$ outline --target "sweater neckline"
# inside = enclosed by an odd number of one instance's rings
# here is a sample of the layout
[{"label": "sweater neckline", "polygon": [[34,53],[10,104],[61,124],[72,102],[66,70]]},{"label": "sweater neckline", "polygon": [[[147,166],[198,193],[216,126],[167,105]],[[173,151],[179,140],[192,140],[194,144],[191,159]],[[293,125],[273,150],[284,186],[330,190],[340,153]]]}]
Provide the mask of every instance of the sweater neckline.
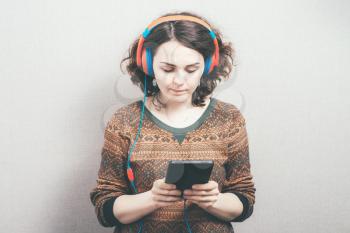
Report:
[{"label": "sweater neckline", "polygon": [[[200,117],[192,124],[186,127],[180,128],[174,127],[167,124],[162,121],[157,117],[145,106],[144,108],[144,112],[155,124],[161,128],[171,132],[174,134],[185,134],[189,132],[198,128],[208,117],[210,113],[213,109],[217,101],[215,97],[210,97],[210,101],[207,107]],[[142,108],[143,100],[139,100],[139,105],[142,112]]]}]

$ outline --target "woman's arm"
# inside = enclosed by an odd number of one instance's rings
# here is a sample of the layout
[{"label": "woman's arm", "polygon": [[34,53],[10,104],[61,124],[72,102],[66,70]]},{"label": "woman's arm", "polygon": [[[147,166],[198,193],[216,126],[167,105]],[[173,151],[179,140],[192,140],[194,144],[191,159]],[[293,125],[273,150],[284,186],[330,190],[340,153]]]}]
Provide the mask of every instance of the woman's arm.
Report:
[{"label": "woman's arm", "polygon": [[142,193],[131,195],[123,195],[117,198],[114,203],[113,208],[113,214],[121,223],[126,224],[136,221],[146,215],[154,211],[159,208],[174,204],[177,201],[181,200],[181,191],[176,189],[176,185],[165,183],[165,178],[154,181],[154,182],[151,190]]},{"label": "woman's arm", "polygon": [[197,204],[198,206],[217,217],[225,221],[230,221],[236,217],[240,216],[243,211],[243,204],[238,197],[233,193],[220,193],[218,189],[218,183],[212,180],[205,184],[194,185],[191,190],[185,190],[184,194],[184,198],[190,202]]},{"label": "woman's arm", "polygon": [[113,214],[121,223],[126,224],[136,221],[146,215],[152,212],[157,209],[156,205],[152,198],[150,191],[145,192],[132,195],[123,195],[117,198],[114,203],[113,208]]},{"label": "woman's arm", "polygon": [[220,193],[217,200],[213,205],[208,207],[209,208],[204,208],[206,211],[225,221],[230,221],[235,218],[239,216],[243,211],[243,205],[239,198],[234,194],[232,193]]},{"label": "woman's arm", "polygon": [[234,194],[235,197],[238,197],[243,205],[243,210],[242,214],[231,221],[234,222],[243,222],[252,215],[254,207],[255,201],[255,194],[256,190],[251,171],[250,159],[249,154],[249,146],[245,120],[243,116],[237,108],[233,108],[233,119],[229,122],[231,122],[228,141],[228,158],[226,166],[226,179],[222,187],[221,192]]}]

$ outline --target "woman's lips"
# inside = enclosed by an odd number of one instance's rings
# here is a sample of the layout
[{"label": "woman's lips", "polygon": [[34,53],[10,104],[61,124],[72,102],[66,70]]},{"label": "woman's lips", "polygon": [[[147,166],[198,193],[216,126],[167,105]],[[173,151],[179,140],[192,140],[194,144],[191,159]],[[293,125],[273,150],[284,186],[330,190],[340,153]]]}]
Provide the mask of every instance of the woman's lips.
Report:
[{"label": "woman's lips", "polygon": [[177,94],[182,94],[186,92],[186,90],[180,90],[170,89],[171,91]]},{"label": "woman's lips", "polygon": [[177,92],[182,92],[187,90],[182,90],[170,89]]}]

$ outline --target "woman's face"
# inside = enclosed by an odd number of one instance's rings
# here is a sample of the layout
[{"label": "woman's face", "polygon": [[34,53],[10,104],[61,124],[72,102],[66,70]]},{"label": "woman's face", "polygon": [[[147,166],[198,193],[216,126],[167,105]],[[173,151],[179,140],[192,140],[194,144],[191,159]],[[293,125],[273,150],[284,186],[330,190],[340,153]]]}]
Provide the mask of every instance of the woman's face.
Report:
[{"label": "woman's face", "polygon": [[[200,83],[200,79],[204,71],[204,58],[200,53],[193,49],[184,46],[174,39],[160,45],[157,49],[153,59],[153,68],[156,81],[161,93],[161,99],[172,102],[187,102],[192,99],[192,94]],[[175,90],[181,90],[180,92],[176,92]]]}]

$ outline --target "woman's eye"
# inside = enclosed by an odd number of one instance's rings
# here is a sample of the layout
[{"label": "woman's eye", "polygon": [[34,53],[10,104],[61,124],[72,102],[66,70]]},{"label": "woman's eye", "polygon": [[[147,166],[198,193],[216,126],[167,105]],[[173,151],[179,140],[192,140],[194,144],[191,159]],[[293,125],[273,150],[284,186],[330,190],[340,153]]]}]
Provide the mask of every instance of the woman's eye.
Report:
[{"label": "woman's eye", "polygon": [[163,69],[164,72],[168,73],[174,71],[172,70],[165,70]]},{"label": "woman's eye", "polygon": [[[163,69],[164,72],[168,73],[173,72],[173,70],[169,70]],[[191,73],[192,73],[196,71],[197,70],[191,70],[186,72]]]}]

